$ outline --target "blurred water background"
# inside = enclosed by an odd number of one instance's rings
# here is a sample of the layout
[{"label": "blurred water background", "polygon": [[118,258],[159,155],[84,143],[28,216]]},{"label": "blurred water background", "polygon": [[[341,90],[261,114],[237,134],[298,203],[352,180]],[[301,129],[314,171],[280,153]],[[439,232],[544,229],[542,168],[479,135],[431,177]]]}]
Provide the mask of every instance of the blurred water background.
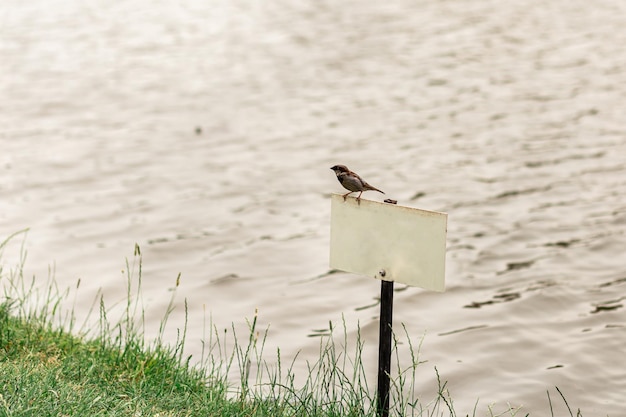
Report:
[{"label": "blurred water background", "polygon": [[[426,401],[436,393],[435,365],[448,386],[460,415],[492,404],[522,406],[524,411],[546,415],[549,409],[546,393],[556,385],[585,416],[624,414],[626,322],[623,307],[626,302],[626,120],[626,3],[617,0],[489,1],[480,0],[299,1],[167,0],[151,1],[57,0],[4,0],[0,6],[0,237],[27,228],[25,274],[43,285],[52,274],[61,287],[81,285],[75,308],[79,317],[87,314],[99,289],[111,304],[125,299],[125,261],[138,243],[143,253],[143,296],[148,335],[155,335],[180,273],[172,322],[182,324],[188,300],[188,352],[198,357],[208,318],[218,329],[241,328],[258,311],[259,328],[269,327],[266,351],[272,354],[278,346],[286,359],[300,353],[293,369],[301,374],[318,353],[320,336],[344,319],[351,338],[359,328],[366,345],[366,365],[375,379],[379,281],[348,274],[328,274],[329,194],[342,191],[329,167],[343,162],[401,204],[448,213],[447,291],[441,294],[396,285],[394,321],[418,341],[423,337],[416,391]],[[2,257],[5,266],[18,263],[19,242]]]}]

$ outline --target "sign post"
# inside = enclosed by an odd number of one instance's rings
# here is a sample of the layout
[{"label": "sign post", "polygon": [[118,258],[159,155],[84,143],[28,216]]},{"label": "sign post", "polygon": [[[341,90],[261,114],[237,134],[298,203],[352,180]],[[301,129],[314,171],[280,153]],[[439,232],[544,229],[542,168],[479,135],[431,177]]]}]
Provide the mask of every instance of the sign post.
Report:
[{"label": "sign post", "polygon": [[389,402],[391,361],[392,333],[393,299],[393,289],[394,285],[393,281],[387,281],[383,280],[381,283],[381,297],[379,327],[379,345],[377,397],[377,407],[379,416],[384,417],[388,417],[389,413]]},{"label": "sign post", "polygon": [[354,197],[344,201],[341,195],[333,194],[331,200],[331,222],[330,267],[336,269],[381,279],[381,306],[380,313],[377,406],[379,416],[388,417],[390,398],[390,366],[392,342],[393,291],[394,281],[436,291],[445,291],[445,260],[447,221],[447,214],[397,205],[392,201],[388,204],[361,199],[359,204]]}]

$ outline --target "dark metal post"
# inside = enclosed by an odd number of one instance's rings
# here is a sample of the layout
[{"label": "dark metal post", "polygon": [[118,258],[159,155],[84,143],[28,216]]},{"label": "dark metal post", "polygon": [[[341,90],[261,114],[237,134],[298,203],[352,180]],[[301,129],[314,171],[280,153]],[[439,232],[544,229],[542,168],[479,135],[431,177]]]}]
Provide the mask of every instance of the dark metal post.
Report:
[{"label": "dark metal post", "polygon": [[378,377],[377,406],[379,417],[389,417],[389,404],[391,355],[392,343],[392,324],[393,302],[393,281],[382,281],[381,282],[381,295],[380,314]]}]

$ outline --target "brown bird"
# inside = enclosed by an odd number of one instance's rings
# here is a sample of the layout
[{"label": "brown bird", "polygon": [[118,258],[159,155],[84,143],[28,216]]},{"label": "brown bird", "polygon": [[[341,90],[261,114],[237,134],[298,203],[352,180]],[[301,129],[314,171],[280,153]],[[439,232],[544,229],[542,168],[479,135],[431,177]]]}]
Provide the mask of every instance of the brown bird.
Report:
[{"label": "brown bird", "polygon": [[346,189],[350,191],[343,195],[344,201],[346,200],[347,196],[353,192],[360,192],[356,199],[360,205],[360,198],[363,191],[373,190],[385,194],[384,192],[370,185],[357,174],[351,171],[344,165],[336,165],[330,168],[330,169],[334,171],[340,184]]}]

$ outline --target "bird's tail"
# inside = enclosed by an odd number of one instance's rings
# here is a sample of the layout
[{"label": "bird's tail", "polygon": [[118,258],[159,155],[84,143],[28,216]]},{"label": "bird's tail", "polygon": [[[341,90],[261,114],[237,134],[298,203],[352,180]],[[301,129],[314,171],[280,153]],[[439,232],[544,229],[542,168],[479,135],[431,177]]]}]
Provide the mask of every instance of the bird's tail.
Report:
[{"label": "bird's tail", "polygon": [[368,190],[377,191],[383,194],[386,194],[381,190],[376,188],[368,184],[366,184],[367,191]]}]

